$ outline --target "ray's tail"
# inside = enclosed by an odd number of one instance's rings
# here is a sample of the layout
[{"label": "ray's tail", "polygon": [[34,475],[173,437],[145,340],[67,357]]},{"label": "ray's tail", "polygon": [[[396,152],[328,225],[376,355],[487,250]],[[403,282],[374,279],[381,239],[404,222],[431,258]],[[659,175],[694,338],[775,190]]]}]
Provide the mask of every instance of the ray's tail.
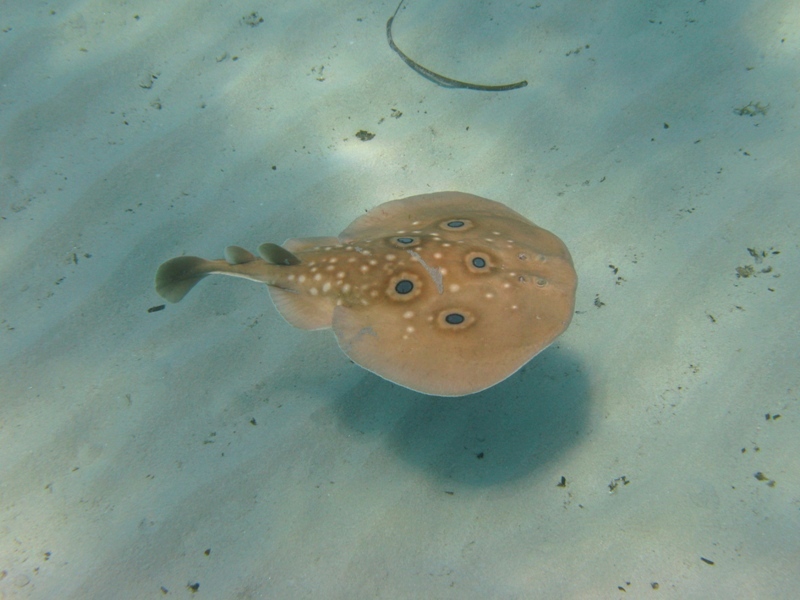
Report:
[{"label": "ray's tail", "polygon": [[155,281],[156,292],[168,302],[178,302],[201,280],[209,274],[220,274],[243,278],[271,285],[277,281],[280,267],[297,265],[301,262],[299,258],[278,244],[264,243],[258,249],[260,258],[243,248],[236,246],[228,246],[225,250],[225,260],[208,260],[193,256],[182,256],[165,261],[157,270]]}]

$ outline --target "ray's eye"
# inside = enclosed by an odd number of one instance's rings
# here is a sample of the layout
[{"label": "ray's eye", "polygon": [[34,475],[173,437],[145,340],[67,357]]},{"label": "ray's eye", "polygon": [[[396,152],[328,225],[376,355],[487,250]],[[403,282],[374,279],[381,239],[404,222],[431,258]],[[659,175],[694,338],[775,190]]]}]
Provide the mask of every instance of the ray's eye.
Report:
[{"label": "ray's eye", "polygon": [[464,226],[464,222],[460,220],[455,220],[447,222],[447,227],[454,229],[460,228]]},{"label": "ray's eye", "polygon": [[450,313],[445,316],[445,320],[448,324],[453,325],[459,325],[465,321],[465,317],[458,313]]},{"label": "ray's eye", "polygon": [[406,237],[400,237],[395,239],[398,243],[406,245],[411,244],[414,242],[414,238]]},{"label": "ray's eye", "polygon": [[395,286],[395,291],[399,294],[408,294],[413,290],[414,286],[412,282],[404,279],[398,282]]},{"label": "ray's eye", "polygon": [[473,266],[480,269],[485,267],[486,266],[486,262],[484,258],[480,257],[474,257],[471,262]]}]

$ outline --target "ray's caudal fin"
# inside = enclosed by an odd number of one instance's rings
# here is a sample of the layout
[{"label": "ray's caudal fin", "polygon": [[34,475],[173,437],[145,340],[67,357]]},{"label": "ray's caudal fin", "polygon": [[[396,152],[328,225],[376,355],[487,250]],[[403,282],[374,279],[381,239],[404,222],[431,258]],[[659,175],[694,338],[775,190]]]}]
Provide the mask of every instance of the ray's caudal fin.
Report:
[{"label": "ray's caudal fin", "polygon": [[518,89],[528,85],[527,79],[518,82],[500,85],[484,85],[465,82],[446,77],[432,71],[421,65],[406,55],[396,44],[393,39],[392,30],[392,26],[393,22],[405,0],[400,0],[396,10],[386,23],[386,31],[388,43],[391,49],[412,69],[425,78],[443,87],[450,88],[457,88],[484,91],[492,91],[497,92]]},{"label": "ray's caudal fin", "polygon": [[173,303],[179,302],[198,282],[213,271],[211,261],[192,256],[184,256],[171,259],[162,264],[157,270],[155,284],[157,293],[166,300]]},{"label": "ray's caudal fin", "polygon": [[228,246],[225,250],[225,260],[208,260],[193,256],[181,256],[166,261],[157,270],[155,282],[156,291],[162,298],[174,303],[179,302],[197,283],[209,274],[221,274],[239,277],[270,284],[274,277],[270,275],[270,265],[287,266],[300,264],[300,259],[289,251],[276,244],[264,243],[259,248],[260,259],[245,249],[237,246]]}]

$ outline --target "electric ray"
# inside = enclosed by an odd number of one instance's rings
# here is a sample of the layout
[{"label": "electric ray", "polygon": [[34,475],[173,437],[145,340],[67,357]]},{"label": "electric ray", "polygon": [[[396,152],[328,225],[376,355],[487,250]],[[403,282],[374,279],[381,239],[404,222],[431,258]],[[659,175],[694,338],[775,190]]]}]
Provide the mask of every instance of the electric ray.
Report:
[{"label": "electric ray", "polygon": [[208,274],[232,275],[267,284],[275,307],[290,324],[303,329],[332,328],[342,350],[357,364],[386,379],[425,394],[459,396],[481,391],[509,377],[568,328],[573,312],[577,278],[569,252],[561,240],[501,203],[464,193],[442,192],[409,197],[380,204],[352,222],[338,237],[288,239],[282,246],[266,243],[258,247],[259,257],[235,245],[225,249],[225,259],[209,260],[185,255],[163,262],[156,275],[156,291],[169,302],[179,302],[195,284]]}]

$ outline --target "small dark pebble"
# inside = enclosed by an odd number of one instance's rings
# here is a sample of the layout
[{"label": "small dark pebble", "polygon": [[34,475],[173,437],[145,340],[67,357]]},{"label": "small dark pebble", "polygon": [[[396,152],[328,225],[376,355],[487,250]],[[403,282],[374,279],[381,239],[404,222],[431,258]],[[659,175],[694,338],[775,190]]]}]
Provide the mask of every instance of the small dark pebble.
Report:
[{"label": "small dark pebble", "polygon": [[375,136],[375,134],[364,130],[359,130],[355,135],[359,140],[363,141],[367,141],[372,140]]},{"label": "small dark pebble", "polygon": [[709,565],[713,565],[715,564],[714,561],[711,560],[704,557],[700,557],[701,560],[705,563]]},{"label": "small dark pebble", "polygon": [[165,309],[165,305],[164,304],[160,305],[159,305],[148,308],[147,311],[149,313],[153,313],[158,312]]}]

